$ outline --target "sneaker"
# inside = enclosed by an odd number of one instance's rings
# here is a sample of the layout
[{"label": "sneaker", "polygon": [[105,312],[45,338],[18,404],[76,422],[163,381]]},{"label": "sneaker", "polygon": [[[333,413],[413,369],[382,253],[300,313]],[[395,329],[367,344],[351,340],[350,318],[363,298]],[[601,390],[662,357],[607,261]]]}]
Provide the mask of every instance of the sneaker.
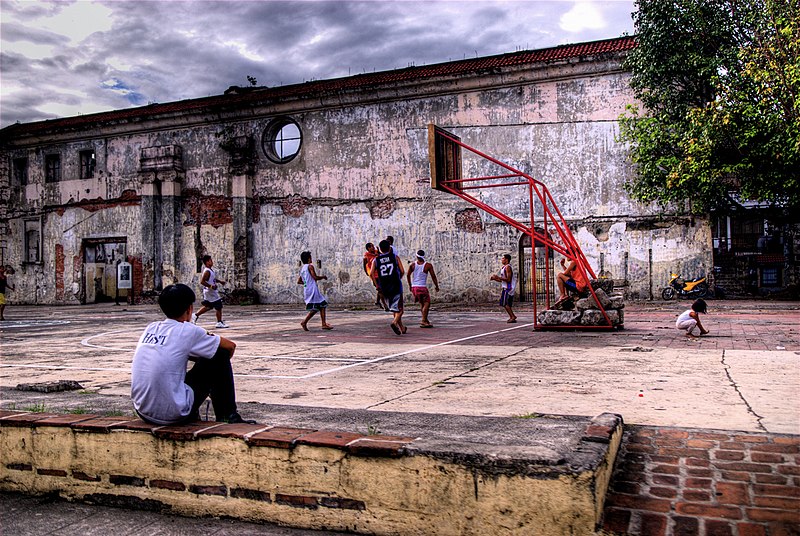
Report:
[{"label": "sneaker", "polygon": [[238,412],[234,412],[226,418],[221,421],[230,424],[255,424],[258,423],[254,420],[250,420],[242,418]]},{"label": "sneaker", "polygon": [[214,326],[219,329],[224,328],[229,328],[229,326],[223,321],[215,323],[217,324]]},{"label": "sneaker", "polygon": [[191,323],[196,324],[197,322],[198,317],[197,315],[193,313],[191,317]]}]

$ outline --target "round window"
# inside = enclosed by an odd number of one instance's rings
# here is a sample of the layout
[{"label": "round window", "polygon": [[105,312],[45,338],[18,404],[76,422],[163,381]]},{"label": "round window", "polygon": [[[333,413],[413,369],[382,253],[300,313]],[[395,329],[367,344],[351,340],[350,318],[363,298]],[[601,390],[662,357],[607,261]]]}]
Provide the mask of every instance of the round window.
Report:
[{"label": "round window", "polygon": [[302,143],[302,135],[299,126],[292,120],[288,118],[278,118],[271,122],[265,130],[262,139],[262,148],[268,159],[276,163],[287,163],[296,157],[300,150]]}]

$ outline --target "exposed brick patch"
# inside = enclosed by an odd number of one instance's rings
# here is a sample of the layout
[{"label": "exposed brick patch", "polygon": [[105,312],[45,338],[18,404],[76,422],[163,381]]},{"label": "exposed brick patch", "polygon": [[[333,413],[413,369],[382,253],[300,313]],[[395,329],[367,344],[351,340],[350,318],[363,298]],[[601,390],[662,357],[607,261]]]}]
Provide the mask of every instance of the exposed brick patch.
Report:
[{"label": "exposed brick patch", "polygon": [[705,532],[706,536],[733,536],[733,528],[730,523],[724,521],[714,520],[705,520]]},{"label": "exposed brick patch", "polygon": [[251,500],[265,502],[272,502],[269,493],[263,491],[244,488],[230,488],[230,496],[234,498],[238,498]]},{"label": "exposed brick patch", "polygon": [[131,420],[130,418],[122,417],[96,417],[98,418],[89,419],[74,423],[70,426],[75,430],[86,431],[98,433],[109,433],[114,428]]},{"label": "exposed brick patch", "polygon": [[173,491],[186,491],[186,485],[181,482],[159,479],[150,479],[149,484],[150,488],[170,490]]},{"label": "exposed brick patch", "polygon": [[711,491],[691,489],[689,490],[684,490],[682,493],[684,499],[688,501],[697,502],[703,502],[711,500]]},{"label": "exposed brick patch", "polygon": [[[797,535],[800,524],[800,457],[791,450],[800,446],[800,438],[787,435],[727,433],[715,431],[650,427],[627,426],[606,501],[604,529],[614,533],[643,536],[648,534],[758,536]],[[666,518],[665,529],[658,521]]]},{"label": "exposed brick patch", "polygon": [[57,427],[62,426],[66,427],[76,423],[100,417],[98,415],[88,414],[84,414],[82,415],[59,415],[42,419],[36,421],[36,426],[53,426]]},{"label": "exposed brick patch", "polygon": [[367,205],[372,219],[385,219],[390,217],[396,208],[396,201],[392,198],[386,198],[375,202],[368,202]]},{"label": "exposed brick patch", "polygon": [[318,509],[318,502],[316,497],[306,496],[301,496],[282,494],[275,494],[275,503],[283,505],[288,505],[294,507],[301,508]]},{"label": "exposed brick patch", "polygon": [[227,496],[227,488],[223,485],[191,485],[189,488],[189,492],[199,495]]},{"label": "exposed brick patch", "polygon": [[55,244],[55,278],[56,300],[60,302],[64,300],[64,279],[65,261],[64,246],[61,244]]},{"label": "exposed brick patch", "polygon": [[401,457],[405,451],[405,446],[412,442],[414,438],[407,437],[375,435],[357,439],[346,446],[346,450],[352,454],[362,456],[387,457]]},{"label": "exposed brick patch", "polygon": [[641,517],[641,530],[643,534],[657,536],[665,534],[667,526],[668,518],[663,515],[644,513]]},{"label": "exposed brick patch", "polygon": [[361,511],[366,510],[366,505],[363,501],[345,498],[327,497],[321,497],[318,501],[321,506],[328,508],[333,508],[355,510],[359,510]]},{"label": "exposed brick patch", "polygon": [[254,432],[266,430],[268,427],[262,424],[222,424],[222,425],[212,427],[198,431],[195,435],[197,439],[212,437],[220,437],[237,438],[242,439],[249,434]]},{"label": "exposed brick patch", "polygon": [[6,464],[6,467],[11,470],[24,471],[32,471],[33,469],[32,465],[31,464],[19,463],[8,463],[10,464]]},{"label": "exposed brick patch", "polygon": [[40,475],[49,476],[62,477],[66,477],[67,473],[65,470],[57,469],[37,468],[36,473]]},{"label": "exposed brick patch", "polygon": [[307,208],[312,203],[306,198],[295,194],[295,195],[290,196],[280,202],[281,209],[284,215],[296,218],[302,216],[305,212]]},{"label": "exposed brick patch", "polygon": [[36,421],[51,417],[55,417],[57,414],[49,413],[15,413],[15,414],[1,418],[0,421],[0,426],[34,427],[36,422]]},{"label": "exposed brick patch", "polygon": [[614,508],[608,508],[605,512],[603,523],[603,528],[607,531],[613,533],[627,533],[629,527],[631,516],[631,510],[622,510]]},{"label": "exposed brick patch", "polygon": [[293,447],[296,440],[303,436],[316,431],[312,429],[306,429],[283,427],[274,427],[262,432],[258,432],[245,438],[245,441],[252,446],[256,446],[280,448],[284,448],[288,449]]},{"label": "exposed brick patch", "polygon": [[692,517],[688,517],[676,516],[672,518],[673,524],[673,536],[695,536],[699,534],[699,519]]},{"label": "exposed brick patch", "polygon": [[479,213],[477,209],[473,208],[468,208],[455,213],[455,226],[459,229],[471,233],[484,233],[484,226]]},{"label": "exposed brick patch", "polygon": [[185,189],[182,193],[185,208],[184,210],[187,214],[183,224],[184,226],[207,225],[218,227],[233,223],[233,199],[224,196],[204,195],[197,189]]},{"label": "exposed brick patch", "polygon": [[180,441],[189,441],[194,439],[199,432],[204,431],[223,426],[222,423],[199,421],[199,422],[177,425],[165,426],[154,429],[152,433],[159,438]]},{"label": "exposed brick patch", "polygon": [[333,448],[343,448],[353,441],[367,437],[360,434],[347,432],[322,431],[318,431],[301,436],[296,442],[297,444]]},{"label": "exposed brick patch", "polygon": [[86,495],[82,498],[85,502],[118,508],[124,508],[157,512],[167,512],[171,510],[170,506],[159,501],[150,499],[143,499],[133,496],[99,493]]},{"label": "exposed brick patch", "polygon": [[781,463],[784,461],[784,457],[780,454],[769,453],[755,452],[751,452],[750,457],[752,462],[761,463]]},{"label": "exposed brick patch", "polygon": [[123,485],[139,487],[144,487],[145,483],[144,478],[139,477],[135,476],[123,475],[109,475],[109,483],[117,485]]},{"label": "exposed brick patch", "polygon": [[72,477],[77,480],[92,482],[97,482],[101,481],[101,477],[96,475],[90,475],[82,471],[72,470]]}]

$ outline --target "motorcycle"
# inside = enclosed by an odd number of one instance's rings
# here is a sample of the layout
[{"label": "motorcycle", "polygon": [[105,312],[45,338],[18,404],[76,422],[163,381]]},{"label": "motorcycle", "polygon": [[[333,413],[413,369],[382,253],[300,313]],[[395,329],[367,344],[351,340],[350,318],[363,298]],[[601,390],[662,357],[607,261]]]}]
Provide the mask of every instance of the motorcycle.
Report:
[{"label": "motorcycle", "polygon": [[709,288],[705,277],[695,279],[687,281],[681,278],[680,274],[673,273],[667,287],[662,290],[662,298],[667,301],[674,299],[678,296],[685,298],[702,298],[707,295]]}]

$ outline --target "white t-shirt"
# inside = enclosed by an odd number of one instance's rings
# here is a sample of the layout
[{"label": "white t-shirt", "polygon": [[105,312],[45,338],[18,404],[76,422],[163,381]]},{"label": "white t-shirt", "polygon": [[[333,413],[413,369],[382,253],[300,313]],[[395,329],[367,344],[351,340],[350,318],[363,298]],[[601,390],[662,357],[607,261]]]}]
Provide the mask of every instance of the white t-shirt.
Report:
[{"label": "white t-shirt", "polygon": [[201,275],[201,280],[206,271],[209,272],[209,276],[206,282],[209,287],[203,286],[203,301],[214,302],[220,300],[220,296],[217,289],[210,288],[217,284],[216,275],[214,270],[204,265]]},{"label": "white t-shirt", "polygon": [[189,357],[211,359],[218,349],[220,342],[219,336],[210,334],[204,329],[190,322],[180,322],[170,319],[148,324],[140,339],[133,357],[131,397],[135,410],[148,420],[158,424],[171,424],[189,415],[194,401],[194,394],[191,388],[184,383]]}]

